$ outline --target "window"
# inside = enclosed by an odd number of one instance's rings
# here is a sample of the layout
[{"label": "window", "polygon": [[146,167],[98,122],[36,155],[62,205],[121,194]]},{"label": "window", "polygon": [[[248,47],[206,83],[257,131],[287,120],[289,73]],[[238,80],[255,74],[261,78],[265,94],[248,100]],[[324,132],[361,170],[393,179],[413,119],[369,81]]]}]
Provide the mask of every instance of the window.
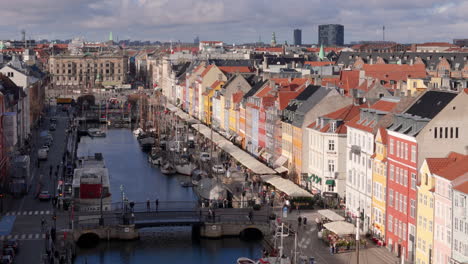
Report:
[{"label": "window", "polygon": [[394,152],[394,139],[390,139],[390,154],[392,154],[393,156]]},{"label": "window", "polygon": [[448,127],[445,127],[445,138],[448,138]]},{"label": "window", "polygon": [[335,145],[334,140],[329,140],[328,143],[328,147],[329,151],[334,151],[335,149]]},{"label": "window", "polygon": [[403,184],[406,188],[408,185],[408,170],[405,169],[404,172]]},{"label": "window", "polygon": [[416,188],[416,175],[415,173],[411,173],[411,187],[414,191]]},{"label": "window", "polygon": [[416,201],[412,199],[410,201],[410,215],[413,219],[415,217],[416,211]]},{"label": "window", "polygon": [[398,192],[395,192],[395,209],[398,211],[400,211],[400,196]]},{"label": "window", "polygon": [[408,160],[408,144],[407,143],[403,144],[405,145],[404,156],[405,160]]},{"label": "window", "polygon": [[453,138],[453,127],[450,127],[450,138]]},{"label": "window", "polygon": [[398,167],[394,168],[396,169],[396,176],[395,174],[396,183],[400,184],[401,183],[400,178],[400,168]]},{"label": "window", "polygon": [[437,138],[437,127],[435,127],[434,130],[434,138]]},{"label": "window", "polygon": [[333,172],[335,171],[335,167],[334,160],[328,160],[328,170],[329,172]]},{"label": "window", "polygon": [[393,232],[393,217],[394,216],[390,215],[388,217],[388,225],[389,231]]},{"label": "window", "polygon": [[433,209],[434,205],[434,201],[433,197],[430,197],[430,208]]},{"label": "window", "polygon": [[416,162],[416,146],[412,145],[414,146],[411,146],[411,160],[412,162]]},{"label": "window", "polygon": [[392,180],[393,182],[394,178],[394,166],[392,163],[390,166],[390,174],[389,172],[390,176],[390,180]]},{"label": "window", "polygon": [[396,152],[396,156],[400,158],[401,157],[400,152],[400,143],[401,142],[397,141]]},{"label": "window", "polygon": [[455,129],[455,138],[458,138],[459,133],[459,129],[457,126]]},{"label": "window", "polygon": [[406,215],[407,211],[407,197],[405,196],[403,196],[403,211]]},{"label": "window", "polygon": [[389,206],[393,206],[393,191],[391,188],[389,191]]}]

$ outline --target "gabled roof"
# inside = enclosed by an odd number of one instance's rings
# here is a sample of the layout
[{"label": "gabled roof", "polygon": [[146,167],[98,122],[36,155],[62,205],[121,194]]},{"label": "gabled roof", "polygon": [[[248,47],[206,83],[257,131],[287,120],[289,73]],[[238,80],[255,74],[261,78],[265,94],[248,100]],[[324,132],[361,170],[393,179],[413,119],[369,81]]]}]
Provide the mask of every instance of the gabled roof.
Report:
[{"label": "gabled roof", "polygon": [[419,116],[419,117],[432,119],[448,104],[455,98],[457,94],[449,92],[439,91],[427,91],[404,113],[409,114],[415,116]]},{"label": "gabled roof", "polygon": [[454,186],[453,189],[463,193],[466,194],[468,194],[468,181],[464,181],[466,182],[463,182],[459,184]]},{"label": "gabled roof", "polygon": [[[328,119],[336,121],[341,121],[337,127],[335,133],[339,134],[343,134],[347,133],[347,129],[346,124],[354,118],[359,115],[360,108],[368,106],[366,104],[356,105],[352,104],[339,109],[335,111],[322,116],[322,118]],[[317,122],[314,122],[308,126],[310,128],[320,130],[320,132],[330,132],[330,122],[326,123],[328,124],[322,128],[319,128]]]},{"label": "gabled roof", "polygon": [[243,97],[243,93],[241,92],[237,92],[233,94],[232,95],[232,99],[234,104],[240,103]]},{"label": "gabled roof", "polygon": [[392,111],[396,106],[398,104],[399,100],[396,100],[384,97],[385,98],[383,98],[375,103],[371,106],[370,105],[370,109],[372,109],[381,111],[388,112]]},{"label": "gabled roof", "polygon": [[201,73],[201,77],[203,77],[214,67],[216,66],[214,65],[209,65],[209,66],[205,68],[205,70]]},{"label": "gabled roof", "polygon": [[463,155],[456,153],[451,152],[448,157],[447,156],[448,161],[436,160],[438,161],[431,161],[431,158],[427,158],[428,164],[432,162],[431,166],[436,170],[435,174],[446,179],[450,181],[454,180],[460,176],[468,174],[468,155]]}]

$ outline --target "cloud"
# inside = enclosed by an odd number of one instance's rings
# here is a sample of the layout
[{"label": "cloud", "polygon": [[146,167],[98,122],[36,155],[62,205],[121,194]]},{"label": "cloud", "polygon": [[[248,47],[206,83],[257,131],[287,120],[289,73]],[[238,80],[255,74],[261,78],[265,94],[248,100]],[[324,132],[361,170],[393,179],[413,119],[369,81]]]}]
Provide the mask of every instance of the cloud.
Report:
[{"label": "cloud", "polygon": [[339,23],[345,25],[345,41],[370,40],[380,40],[382,24],[386,26],[387,40],[394,40],[399,42],[448,41],[457,37],[464,37],[464,30],[467,23],[464,12],[468,7],[468,2],[461,0],[391,0],[326,0],[235,0],[76,0],[0,0],[2,11],[0,18],[0,38],[18,38],[21,29],[25,29],[32,37],[59,38],[70,38],[74,36],[82,36],[90,40],[104,40],[109,31],[113,31],[115,36],[128,37],[133,39],[190,41],[195,35],[200,35],[201,39],[216,39],[237,43],[257,41],[260,35],[264,42],[269,42],[272,32],[276,32],[278,42],[291,41],[293,28],[303,28],[303,41],[310,43],[317,42],[317,25],[327,23]]}]

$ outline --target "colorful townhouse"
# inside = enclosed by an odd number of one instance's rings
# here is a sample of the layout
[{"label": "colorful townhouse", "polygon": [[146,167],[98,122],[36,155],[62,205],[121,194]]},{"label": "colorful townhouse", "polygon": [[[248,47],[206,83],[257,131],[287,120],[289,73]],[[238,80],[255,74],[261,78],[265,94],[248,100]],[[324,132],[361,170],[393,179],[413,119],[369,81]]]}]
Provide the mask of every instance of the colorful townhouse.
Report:
[{"label": "colorful townhouse", "polygon": [[[453,212],[453,216],[457,216],[457,218],[453,217],[452,223],[454,227],[453,232],[453,237],[451,258],[451,262],[455,264],[460,264],[468,262],[468,182],[465,177],[460,183],[455,183],[453,187],[453,196],[452,200]],[[465,169],[466,172],[468,169]]]},{"label": "colorful townhouse", "polygon": [[381,241],[385,241],[386,227],[385,228],[386,214],[386,210],[387,166],[387,132],[385,128],[381,127],[380,126],[375,137],[375,153],[371,156],[372,168],[372,199],[371,230],[372,234]]},{"label": "colorful townhouse", "polygon": [[211,102],[204,102],[208,99],[204,93],[217,81],[222,81],[226,83],[227,79],[223,72],[216,66],[216,65],[212,64],[207,66],[200,76],[201,80],[200,84],[198,86],[198,93],[195,94],[198,96],[198,109],[199,109],[197,118],[202,121],[206,123],[206,121],[212,118],[208,115],[209,113],[205,111],[206,104],[211,105]]},{"label": "colorful townhouse", "polygon": [[216,128],[219,128],[220,124],[220,107],[219,96],[218,94],[221,88],[224,83],[223,81],[215,81],[212,85],[203,92],[204,114],[205,120],[201,120],[206,124],[212,126],[212,121],[216,121]]},{"label": "colorful townhouse", "polygon": [[[419,173],[421,181],[417,182],[416,179],[411,179],[410,185],[416,185],[418,198],[417,201],[411,200],[410,209],[410,215],[417,216],[417,221],[416,236],[417,240],[416,245],[416,252],[415,256],[417,264],[430,263],[434,263],[433,253],[434,235],[434,210],[435,212],[434,203],[435,180],[434,173],[435,173],[446,165],[446,158],[426,158],[420,168]],[[414,212],[415,208],[417,212]]]},{"label": "colorful townhouse", "polygon": [[[450,153],[443,161],[439,161],[440,168],[433,174],[435,180],[434,201],[435,210],[434,219],[434,241],[433,248],[424,248],[424,240],[421,239],[422,245],[422,249],[420,244],[418,249],[429,251],[428,255],[433,259],[433,263],[437,263],[446,264],[451,263],[452,256],[452,252],[462,252],[466,259],[467,255],[466,248],[462,245],[467,245],[468,240],[465,234],[458,234],[455,237],[455,233],[464,232],[466,219],[465,218],[466,213],[461,213],[458,209],[459,205],[453,207],[455,202],[459,203],[460,200],[453,200],[454,186],[459,186],[468,181],[468,156],[455,153]],[[456,258],[460,258],[459,253],[455,253]],[[425,181],[424,177],[420,180]]]},{"label": "colorful townhouse", "polygon": [[347,129],[346,124],[352,119],[359,114],[360,108],[365,106],[351,104],[335,111],[318,117],[313,123],[308,126],[305,133],[308,137],[308,155],[309,159],[305,162],[308,166],[307,171],[309,176],[306,182],[306,189],[310,189],[313,194],[321,194],[329,206],[334,206],[339,204],[340,200],[345,197],[346,185],[346,145]]},{"label": "colorful townhouse", "polygon": [[371,158],[374,154],[375,146],[375,136],[380,127],[385,127],[391,124],[391,117],[397,106],[400,102],[400,98],[388,97],[384,97],[369,107],[360,109],[360,114],[347,123],[347,144],[346,148],[347,162],[346,168],[348,172],[346,186],[346,208],[348,216],[353,218],[360,217],[360,228],[365,234],[371,230],[372,181],[373,177],[372,168],[372,162]]},{"label": "colorful townhouse", "polygon": [[419,168],[426,157],[444,157],[451,151],[463,152],[464,150],[462,146],[468,139],[468,135],[456,134],[457,126],[468,123],[468,119],[464,114],[468,109],[465,105],[468,100],[468,93],[457,94],[449,92],[435,91],[428,91],[415,99],[414,103],[401,114],[395,115],[392,126],[388,128],[388,146],[387,209],[387,231],[386,240],[389,249],[406,260],[415,262],[416,258],[416,235],[417,215],[411,214],[412,205],[418,204],[416,186],[410,183],[420,179],[418,175]]}]

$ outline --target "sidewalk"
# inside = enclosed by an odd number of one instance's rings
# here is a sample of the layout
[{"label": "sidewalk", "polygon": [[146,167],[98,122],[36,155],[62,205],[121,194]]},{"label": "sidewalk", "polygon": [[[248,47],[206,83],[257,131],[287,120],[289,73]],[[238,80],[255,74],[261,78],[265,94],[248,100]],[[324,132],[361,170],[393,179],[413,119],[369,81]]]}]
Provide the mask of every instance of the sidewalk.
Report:
[{"label": "sidewalk", "polygon": [[[297,245],[298,257],[301,256],[314,257],[316,262],[316,263],[343,264],[357,264],[356,251],[341,252],[336,254],[330,254],[328,245],[322,240],[318,238],[318,231],[316,227],[315,220],[319,215],[316,210],[303,210],[299,211],[293,210],[287,217],[285,221],[291,224],[294,231],[298,232]],[[373,263],[386,264],[393,264],[400,263],[398,258],[397,258],[385,248],[376,246],[370,240],[367,248],[360,248],[360,255],[359,264],[369,264]],[[289,236],[284,239],[285,255],[292,256],[294,251],[294,236]],[[307,225],[298,226],[298,218],[299,216],[308,218]]]}]

